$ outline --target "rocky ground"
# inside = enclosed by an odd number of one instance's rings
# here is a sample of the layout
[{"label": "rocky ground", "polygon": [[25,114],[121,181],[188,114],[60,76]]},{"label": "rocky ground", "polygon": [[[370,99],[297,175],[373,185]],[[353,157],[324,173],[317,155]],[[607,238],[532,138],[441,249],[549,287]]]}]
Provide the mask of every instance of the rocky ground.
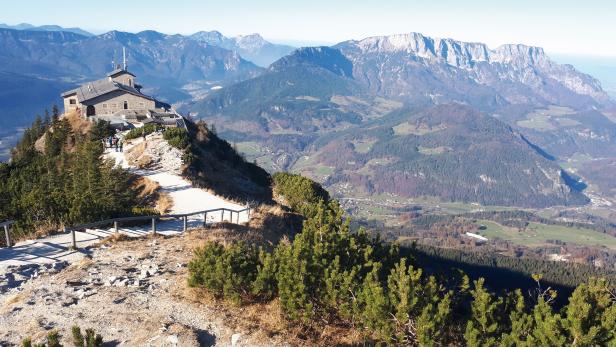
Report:
[{"label": "rocky ground", "polygon": [[249,346],[300,345],[304,343],[285,336],[284,327],[274,303],[248,308],[236,308],[221,304],[199,289],[189,288],[186,283],[187,263],[191,260],[192,248],[225,231],[195,230],[179,236],[109,241],[93,249],[92,254],[75,264],[59,263],[47,264],[36,267],[17,267],[7,274],[11,279],[4,278],[4,284],[11,283],[0,296],[0,346],[16,345],[26,336],[32,336],[33,341],[41,341],[49,330],[57,329],[67,345],[71,345],[70,328],[76,324],[84,328],[93,328],[102,335],[106,344],[122,346],[201,346],[222,345]]}]

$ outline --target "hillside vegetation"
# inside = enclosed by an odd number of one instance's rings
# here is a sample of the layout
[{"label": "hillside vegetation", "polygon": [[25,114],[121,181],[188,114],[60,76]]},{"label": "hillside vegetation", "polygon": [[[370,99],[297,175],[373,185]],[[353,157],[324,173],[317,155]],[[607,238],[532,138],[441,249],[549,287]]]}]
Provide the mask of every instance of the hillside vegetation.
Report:
[{"label": "hillside vegetation", "polygon": [[[417,111],[405,109],[394,112],[362,129],[355,129],[322,137],[316,144],[318,151],[297,170],[310,172],[311,168],[325,166],[337,168],[324,183],[329,186],[350,183],[370,195],[389,193],[404,197],[436,196],[446,201],[478,202],[485,205],[541,207],[556,205],[585,204],[588,200],[565,171],[537,151],[507,125],[489,116],[462,105],[450,104]],[[358,150],[359,143],[371,144],[366,150]]]},{"label": "hillside vegetation", "polygon": [[196,186],[212,190],[216,194],[240,201],[271,201],[270,175],[264,170],[255,164],[247,162],[228,142],[218,137],[215,132],[208,128],[206,124],[202,122],[197,123],[187,122],[188,130],[186,135],[180,130],[173,130],[166,135],[166,139],[173,145],[177,147],[182,147],[185,151],[184,161],[187,165],[184,173]]},{"label": "hillside vegetation", "polygon": [[102,158],[103,149],[100,140],[113,132],[105,122],[91,124],[70,116],[58,117],[54,116],[50,119],[37,119],[25,133],[13,153],[10,163],[0,163],[0,220],[12,219],[16,221],[13,231],[16,237],[23,237],[36,231],[45,232],[59,229],[63,226],[134,214],[153,212],[145,202],[147,198],[139,197],[139,190],[134,186],[137,177],[118,167]]},{"label": "hillside vegetation", "polygon": [[[326,325],[358,330],[368,344],[439,346],[454,345],[483,346],[517,346],[610,345],[616,343],[616,298],[606,280],[593,278],[578,286],[562,309],[555,308],[554,301],[559,293],[543,286],[541,274],[532,275],[537,287],[527,295],[519,289],[497,294],[489,289],[482,278],[472,281],[463,273],[442,278],[431,275],[422,268],[431,266],[420,258],[404,257],[397,247],[372,238],[363,230],[352,232],[335,200],[325,203],[316,193],[311,199],[318,201],[314,206],[316,213],[308,217],[301,232],[289,243],[280,243],[271,252],[240,242],[224,246],[218,243],[209,243],[197,251],[189,267],[189,284],[206,289],[218,297],[245,304],[279,300],[283,316],[290,325],[299,325],[316,334]],[[295,192],[286,186],[287,200],[305,199],[306,188],[299,184]]]}]

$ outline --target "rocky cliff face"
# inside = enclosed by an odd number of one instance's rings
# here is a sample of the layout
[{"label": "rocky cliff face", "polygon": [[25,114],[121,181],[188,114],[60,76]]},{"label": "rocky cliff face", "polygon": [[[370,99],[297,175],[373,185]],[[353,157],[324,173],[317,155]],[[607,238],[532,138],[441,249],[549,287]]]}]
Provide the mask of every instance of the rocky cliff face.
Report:
[{"label": "rocky cliff face", "polygon": [[415,33],[397,35],[372,37],[357,41],[347,41],[336,45],[353,63],[355,77],[377,91],[387,95],[413,99],[429,99],[436,102],[459,101],[485,107],[497,105],[503,101],[513,103],[558,104],[584,108],[593,105],[605,105],[609,103],[609,98],[596,79],[580,72],[569,65],[560,65],[552,61],[541,48],[522,45],[504,45],[492,50],[482,43],[470,43],[447,39],[435,39]]}]

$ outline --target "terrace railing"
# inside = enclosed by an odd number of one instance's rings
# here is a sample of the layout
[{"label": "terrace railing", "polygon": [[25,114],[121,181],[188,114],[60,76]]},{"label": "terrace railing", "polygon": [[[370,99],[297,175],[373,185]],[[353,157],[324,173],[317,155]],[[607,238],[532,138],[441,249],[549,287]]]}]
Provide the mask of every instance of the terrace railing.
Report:
[{"label": "terrace railing", "polygon": [[[181,214],[151,215],[114,218],[91,223],[77,225],[64,228],[64,233],[71,233],[71,240],[72,248],[77,249],[76,231],[97,228],[104,226],[113,226],[114,232],[119,233],[119,228],[122,223],[130,222],[151,221],[151,234],[157,234],[157,225],[160,220],[167,219],[182,219],[182,231],[185,232],[188,230],[188,218],[197,215],[203,215],[203,226],[207,225],[208,221],[208,216],[214,218],[210,218],[210,223],[215,223],[217,220],[221,222],[227,221],[231,223],[240,224],[240,214],[245,213],[248,221],[250,219],[251,209],[252,208],[248,207],[240,210],[234,210],[226,208],[220,208],[193,212],[189,213]],[[0,226],[4,228],[6,241],[9,248],[12,246],[10,238],[9,228],[13,221],[0,222]]]}]

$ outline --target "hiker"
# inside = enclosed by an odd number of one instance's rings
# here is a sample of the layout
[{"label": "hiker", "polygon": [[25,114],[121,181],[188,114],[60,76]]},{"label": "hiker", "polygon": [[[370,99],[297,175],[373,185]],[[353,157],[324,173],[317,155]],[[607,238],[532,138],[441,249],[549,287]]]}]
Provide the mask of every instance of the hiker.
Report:
[{"label": "hiker", "polygon": [[142,136],[144,141],[146,141],[146,135],[145,131],[143,131]]},{"label": "hiker", "polygon": [[123,141],[119,141],[119,148],[120,152],[123,152]]},{"label": "hiker", "polygon": [[112,146],[112,140],[113,142],[112,137],[111,135],[108,139],[108,145],[109,143],[108,147],[111,148]]}]

